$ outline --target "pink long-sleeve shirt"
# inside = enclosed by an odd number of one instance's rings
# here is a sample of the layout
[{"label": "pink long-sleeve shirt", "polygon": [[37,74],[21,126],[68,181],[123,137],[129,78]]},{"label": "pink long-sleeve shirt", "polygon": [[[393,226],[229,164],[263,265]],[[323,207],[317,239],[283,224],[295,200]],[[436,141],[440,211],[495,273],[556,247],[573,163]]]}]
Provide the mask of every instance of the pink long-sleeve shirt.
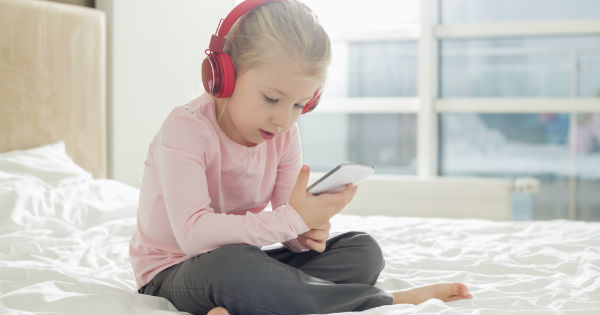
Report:
[{"label": "pink long-sleeve shirt", "polygon": [[[284,133],[251,148],[234,142],[227,137],[217,123],[215,104],[210,96],[203,94],[183,106],[175,107],[166,119],[150,146],[141,183],[136,229],[130,243],[130,257],[138,287],[145,285],[160,271],[196,255],[210,251],[224,245],[244,243],[259,247],[280,242],[295,252],[307,250],[296,239],[298,235],[310,230],[295,209],[287,203],[294,187],[301,164],[301,153],[298,129],[296,125]],[[274,211],[263,211],[270,200]]]}]

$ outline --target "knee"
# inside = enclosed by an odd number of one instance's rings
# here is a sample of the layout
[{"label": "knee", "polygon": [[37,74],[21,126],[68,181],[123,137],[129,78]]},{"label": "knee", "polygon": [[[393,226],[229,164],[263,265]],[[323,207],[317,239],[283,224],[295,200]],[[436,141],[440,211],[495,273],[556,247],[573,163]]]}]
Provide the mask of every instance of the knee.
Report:
[{"label": "knee", "polygon": [[242,244],[236,244],[232,245],[227,245],[219,248],[210,253],[211,267],[210,273],[212,280],[212,285],[223,286],[223,289],[229,290],[233,287],[238,287],[255,282],[254,276],[261,273],[257,268],[260,268],[260,260],[264,258],[264,253],[258,248],[250,245]]},{"label": "knee", "polygon": [[378,243],[376,239],[369,234],[364,232],[353,232],[356,233],[353,237],[355,244],[359,245],[362,249],[362,253],[367,257],[374,269],[377,273],[381,272],[384,267],[385,263],[382,250]]},{"label": "knee", "polygon": [[347,235],[345,245],[351,248],[357,260],[361,262],[364,276],[366,278],[359,282],[372,284],[376,281],[379,275],[385,266],[385,262],[381,248],[376,240],[370,235],[364,232],[349,232]]}]

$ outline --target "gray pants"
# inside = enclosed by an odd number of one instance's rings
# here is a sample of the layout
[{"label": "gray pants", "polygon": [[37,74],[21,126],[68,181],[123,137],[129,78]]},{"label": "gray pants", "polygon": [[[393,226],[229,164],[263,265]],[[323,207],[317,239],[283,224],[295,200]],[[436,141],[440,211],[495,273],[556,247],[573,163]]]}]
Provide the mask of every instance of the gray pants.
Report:
[{"label": "gray pants", "polygon": [[225,307],[232,315],[329,313],[349,311],[360,311],[379,306],[392,304],[393,299],[391,295],[373,286],[384,266],[384,262],[381,250],[376,241],[368,234],[359,232],[349,232],[329,238],[324,253],[312,251],[301,253],[294,253],[283,247],[264,251],[256,247],[243,244],[227,245],[191,258],[161,272],[145,286],[140,289],[140,293],[167,298],[178,310],[198,314],[205,314],[211,309],[218,306]]}]

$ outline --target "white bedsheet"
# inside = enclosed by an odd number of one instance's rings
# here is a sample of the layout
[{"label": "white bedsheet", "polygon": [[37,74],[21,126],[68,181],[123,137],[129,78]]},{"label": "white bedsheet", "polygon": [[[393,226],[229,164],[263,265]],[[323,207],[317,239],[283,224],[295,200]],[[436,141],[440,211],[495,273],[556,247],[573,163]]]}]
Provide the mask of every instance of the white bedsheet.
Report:
[{"label": "white bedsheet", "polygon": [[[361,230],[371,233],[381,244],[386,260],[386,266],[376,286],[391,291],[440,282],[462,281],[469,286],[474,299],[444,303],[438,300],[430,300],[420,305],[397,305],[381,307],[362,312],[369,314],[600,314],[600,224],[560,220],[541,222],[494,222],[482,220],[464,220],[340,215],[333,218],[333,231]],[[112,180],[94,180],[84,173],[71,172],[64,178],[53,176],[51,181],[35,176],[20,176],[21,172],[3,172],[0,156],[0,314],[178,314],[166,299],[137,294],[128,256],[128,240],[134,228],[138,190]]]}]

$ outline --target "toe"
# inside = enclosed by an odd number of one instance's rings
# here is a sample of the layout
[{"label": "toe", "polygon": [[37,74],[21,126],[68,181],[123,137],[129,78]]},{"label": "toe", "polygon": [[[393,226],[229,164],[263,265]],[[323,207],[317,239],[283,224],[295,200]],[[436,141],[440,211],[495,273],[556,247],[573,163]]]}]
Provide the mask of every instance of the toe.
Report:
[{"label": "toe", "polygon": [[455,283],[456,291],[456,295],[463,297],[465,297],[469,295],[468,289],[467,288],[464,284],[460,283]]}]

